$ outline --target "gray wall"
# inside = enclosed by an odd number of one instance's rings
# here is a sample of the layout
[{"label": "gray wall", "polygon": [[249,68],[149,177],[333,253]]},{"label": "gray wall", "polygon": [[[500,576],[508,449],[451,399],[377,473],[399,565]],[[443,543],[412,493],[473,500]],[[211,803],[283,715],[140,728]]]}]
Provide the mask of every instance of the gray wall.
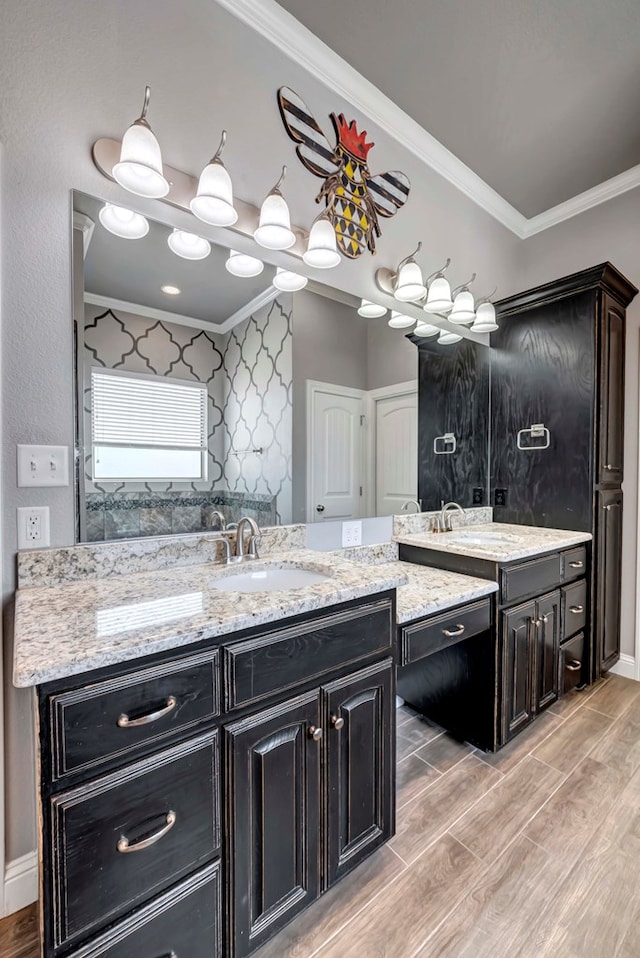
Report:
[{"label": "gray wall", "polygon": [[416,346],[406,338],[406,331],[388,327],[388,316],[368,321],[367,336],[367,364],[368,374],[367,378],[369,390],[418,379],[418,351]]}]

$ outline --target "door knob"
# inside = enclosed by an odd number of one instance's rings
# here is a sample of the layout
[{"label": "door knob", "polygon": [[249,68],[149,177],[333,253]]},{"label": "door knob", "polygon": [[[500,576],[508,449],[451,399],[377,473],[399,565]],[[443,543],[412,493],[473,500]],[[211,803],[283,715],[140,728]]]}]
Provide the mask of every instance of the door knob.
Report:
[{"label": "door knob", "polygon": [[318,742],[322,739],[323,735],[323,731],[321,727],[316,727],[312,725],[309,727],[308,734],[314,741]]},{"label": "door knob", "polygon": [[336,715],[331,715],[331,722],[334,728],[339,731],[343,728],[345,723],[344,718]]},{"label": "door knob", "polygon": [[318,504],[316,507],[316,511],[320,513],[324,512],[325,510],[325,506],[321,504]]}]

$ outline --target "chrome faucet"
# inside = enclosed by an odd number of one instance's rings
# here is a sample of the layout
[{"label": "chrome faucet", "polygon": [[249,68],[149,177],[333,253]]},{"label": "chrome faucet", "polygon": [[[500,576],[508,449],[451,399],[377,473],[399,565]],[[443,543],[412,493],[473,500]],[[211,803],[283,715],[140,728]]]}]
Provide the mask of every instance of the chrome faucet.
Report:
[{"label": "chrome faucet", "polygon": [[401,511],[407,511],[411,505],[415,505],[416,509],[416,513],[422,513],[422,504],[421,500],[413,499],[409,499],[402,503]]},{"label": "chrome faucet", "polygon": [[[248,559],[252,559],[259,558],[258,547],[262,538],[257,524],[253,518],[246,516],[240,519],[237,526],[236,535],[236,560],[241,561]],[[247,552],[245,552],[244,538],[245,526],[249,528],[250,532]]]},{"label": "chrome faucet", "polygon": [[226,520],[223,514],[219,510],[215,510],[210,513],[210,518],[211,522],[217,518],[219,525],[220,531],[224,532],[226,529]]},{"label": "chrome faucet", "polygon": [[439,519],[439,532],[449,532],[453,531],[452,522],[452,518],[450,510],[455,509],[457,510],[463,519],[464,519],[466,515],[464,509],[456,502],[452,501],[447,503],[443,503]]}]

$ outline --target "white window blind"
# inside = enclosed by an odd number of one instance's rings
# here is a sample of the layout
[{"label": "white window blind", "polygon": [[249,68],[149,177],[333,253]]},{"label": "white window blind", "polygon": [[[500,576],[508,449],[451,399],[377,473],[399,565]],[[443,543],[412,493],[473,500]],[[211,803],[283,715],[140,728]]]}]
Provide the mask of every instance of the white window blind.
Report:
[{"label": "white window blind", "polygon": [[183,480],[202,480],[207,478],[207,390],[204,384],[157,376],[133,374],[121,371],[94,368],[91,372],[91,407],[93,478],[112,481],[143,480],[160,481]]}]

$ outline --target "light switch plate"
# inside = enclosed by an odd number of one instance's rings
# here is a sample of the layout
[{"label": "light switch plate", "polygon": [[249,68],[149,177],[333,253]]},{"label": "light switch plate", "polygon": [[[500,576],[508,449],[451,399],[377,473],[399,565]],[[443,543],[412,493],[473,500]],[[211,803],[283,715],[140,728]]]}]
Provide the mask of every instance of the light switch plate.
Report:
[{"label": "light switch plate", "polygon": [[362,539],[362,523],[359,519],[355,521],[342,522],[342,547],[345,548],[361,545]]},{"label": "light switch plate", "polygon": [[31,445],[17,444],[18,487],[69,486],[69,446],[57,446]]},{"label": "light switch plate", "polygon": [[34,506],[17,508],[18,549],[30,549],[46,547],[50,545],[50,512],[48,506]]}]

